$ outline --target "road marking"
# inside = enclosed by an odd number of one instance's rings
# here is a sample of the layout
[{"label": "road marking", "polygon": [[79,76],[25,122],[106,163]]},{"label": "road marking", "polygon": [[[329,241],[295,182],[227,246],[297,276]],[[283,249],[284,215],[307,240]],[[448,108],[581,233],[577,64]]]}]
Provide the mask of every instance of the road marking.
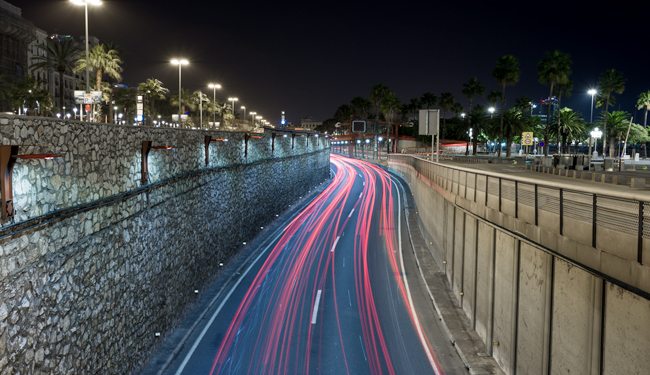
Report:
[{"label": "road marking", "polygon": [[345,268],[346,262],[345,261],[345,257],[343,257],[343,268]]},{"label": "road marking", "polygon": [[[192,346],[175,373],[176,375],[180,375],[196,350],[198,346],[218,315],[221,311],[231,296],[235,291],[250,271],[272,246],[274,246],[276,241],[280,238],[297,215],[290,219],[285,226],[259,254],[247,268],[230,290],[213,314],[208,322]],[[219,294],[212,299],[215,301]]]},{"label": "road marking", "polygon": [[348,288],[347,290],[348,298],[349,302],[349,306],[352,307],[351,298],[350,292]]},{"label": "road marking", "polygon": [[340,236],[338,236],[335,240],[333,245],[331,249],[331,252],[335,252],[334,251],[338,242],[340,238]]},{"label": "road marking", "polygon": [[363,183],[363,186],[365,186],[366,182],[365,184],[365,180]]},{"label": "road marking", "polygon": [[313,311],[312,316],[311,323],[312,325],[316,324],[318,311],[319,305],[320,304],[321,292],[323,291],[319,290],[318,289],[317,293]]},{"label": "road marking", "polygon": [[361,198],[363,194],[363,192],[359,194],[359,198]]},{"label": "road marking", "polygon": [[364,346],[360,335],[358,336],[361,347],[364,357],[367,363],[367,357],[366,355]]},{"label": "road marking", "polygon": [[350,213],[349,212],[348,219],[349,217],[350,219],[353,214],[355,210],[355,208],[353,208]]}]

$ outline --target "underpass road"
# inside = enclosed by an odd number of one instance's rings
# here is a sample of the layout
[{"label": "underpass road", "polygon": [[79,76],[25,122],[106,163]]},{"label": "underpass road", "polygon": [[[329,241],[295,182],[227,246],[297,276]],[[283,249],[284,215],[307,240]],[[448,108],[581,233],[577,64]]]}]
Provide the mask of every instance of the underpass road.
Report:
[{"label": "underpass road", "polygon": [[332,155],[332,168],[335,172],[332,182],[301,211],[264,241],[251,261],[211,310],[163,373],[174,374],[446,374],[467,373],[442,330],[418,273],[405,229],[402,198],[407,192],[397,178],[376,165],[363,161]]}]

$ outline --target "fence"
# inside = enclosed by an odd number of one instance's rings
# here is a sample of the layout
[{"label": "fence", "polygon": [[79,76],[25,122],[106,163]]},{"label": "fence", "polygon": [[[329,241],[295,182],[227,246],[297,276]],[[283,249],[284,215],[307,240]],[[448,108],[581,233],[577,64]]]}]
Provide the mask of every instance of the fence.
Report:
[{"label": "fence", "polygon": [[640,192],[617,192],[601,187],[586,187],[522,177],[514,177],[504,174],[474,170],[457,166],[450,167],[410,155],[390,154],[389,163],[412,167],[416,172],[441,189],[475,203],[487,206],[530,224],[550,230],[556,230],[561,235],[567,235],[580,243],[589,244],[595,248],[614,248],[615,252],[642,265],[650,259],[644,259],[644,241],[650,240],[650,196]]}]

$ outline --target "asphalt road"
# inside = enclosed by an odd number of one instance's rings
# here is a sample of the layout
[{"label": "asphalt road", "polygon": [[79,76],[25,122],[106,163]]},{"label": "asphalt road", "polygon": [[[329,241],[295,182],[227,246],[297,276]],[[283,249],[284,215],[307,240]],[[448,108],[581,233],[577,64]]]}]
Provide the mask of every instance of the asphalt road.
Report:
[{"label": "asphalt road", "polygon": [[397,178],[374,164],[332,155],[332,168],[335,172],[332,182],[299,212],[295,214],[262,241],[238,274],[220,293],[219,297],[161,371],[166,374],[419,374],[466,373],[462,363],[444,334],[418,275],[403,218],[405,187]]}]

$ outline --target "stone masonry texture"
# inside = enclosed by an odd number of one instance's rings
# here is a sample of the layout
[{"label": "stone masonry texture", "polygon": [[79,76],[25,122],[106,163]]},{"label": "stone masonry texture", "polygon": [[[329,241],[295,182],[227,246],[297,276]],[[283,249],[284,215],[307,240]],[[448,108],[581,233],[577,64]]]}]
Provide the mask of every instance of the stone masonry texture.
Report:
[{"label": "stone masonry texture", "polygon": [[[194,289],[199,289],[219,272],[219,264],[231,256],[264,225],[310,189],[329,178],[329,142],[323,138],[277,134],[271,151],[272,134],[268,132],[260,138],[249,138],[246,156],[244,134],[201,130],[119,126],[0,115],[0,145],[20,145],[20,153],[57,153],[63,156],[52,160],[18,160],[12,174],[16,220],[0,225],[0,374],[124,374],[134,372],[143,364],[156,342],[155,332],[166,332],[174,325],[186,305],[194,300]],[[149,154],[149,183],[142,184],[140,180],[142,141],[151,140],[154,146],[175,146],[170,150],[154,149]],[[209,165],[205,165],[204,139],[205,135],[228,140],[211,143]]]}]

